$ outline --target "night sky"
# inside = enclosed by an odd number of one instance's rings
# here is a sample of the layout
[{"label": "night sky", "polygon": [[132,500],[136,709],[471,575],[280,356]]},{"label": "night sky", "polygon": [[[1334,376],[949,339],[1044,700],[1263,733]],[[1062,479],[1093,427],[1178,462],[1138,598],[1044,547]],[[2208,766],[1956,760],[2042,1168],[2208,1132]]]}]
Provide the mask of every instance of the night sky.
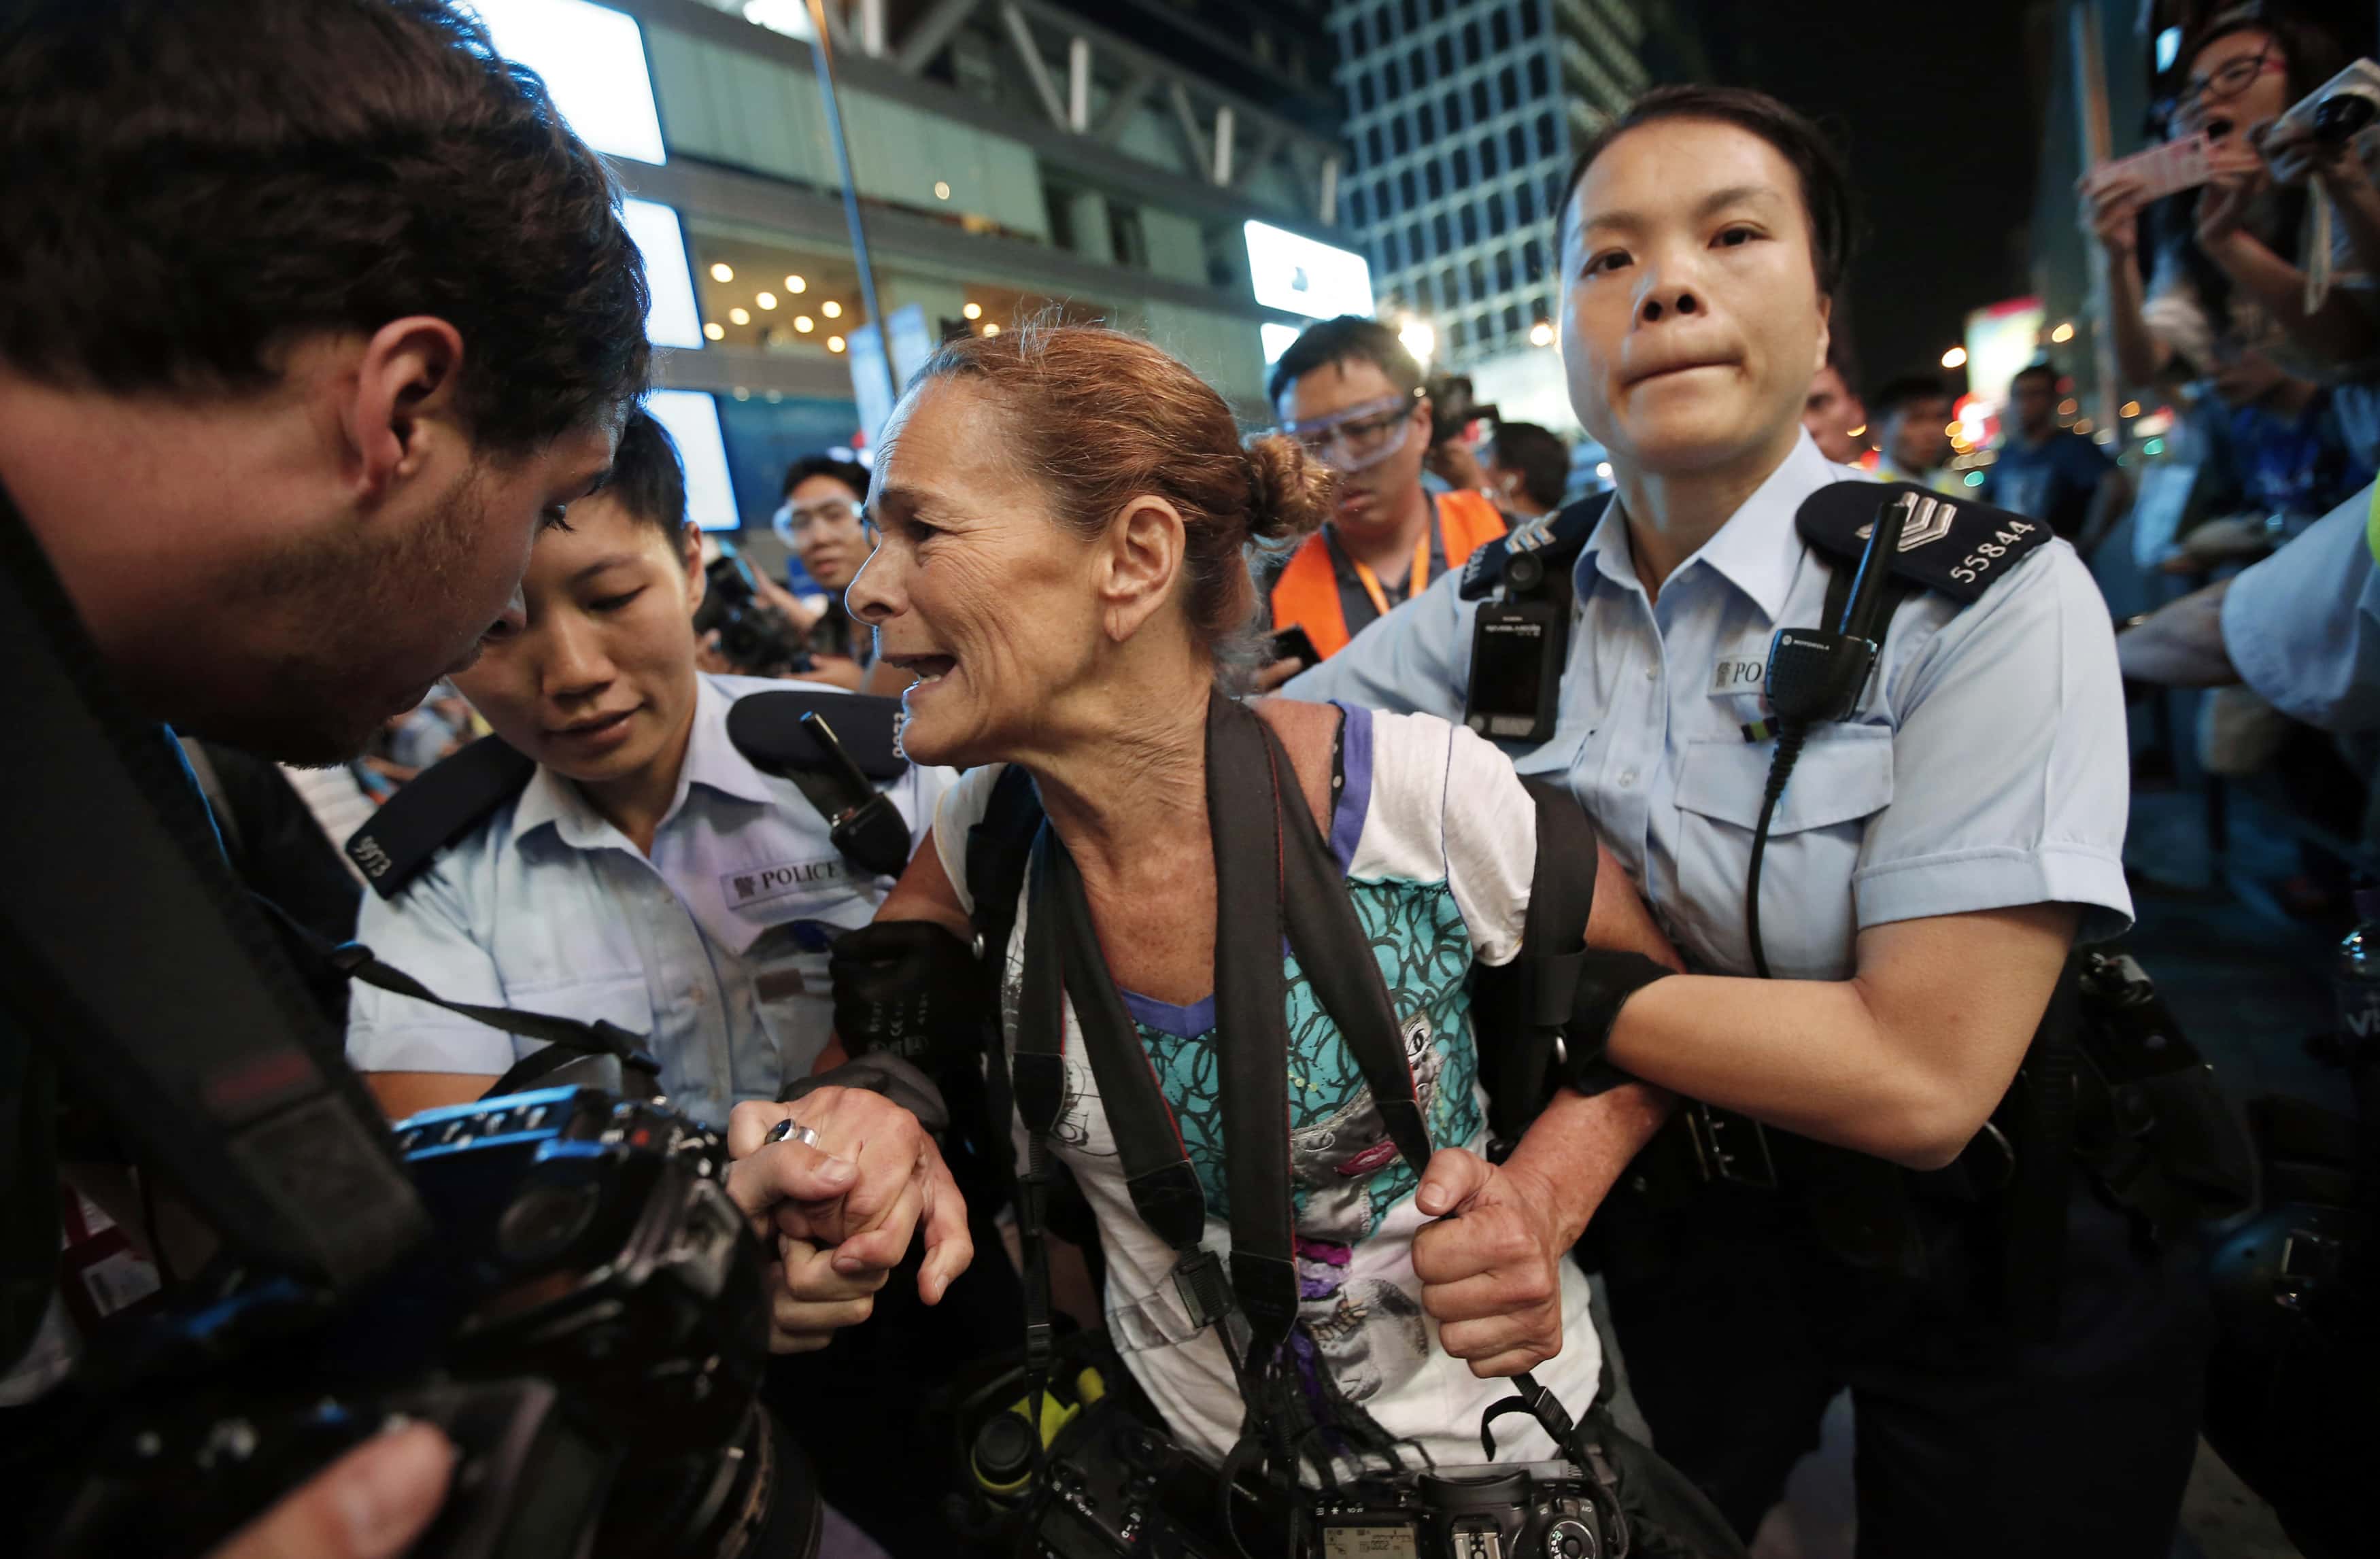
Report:
[{"label": "night sky", "polygon": [[[1977,0],[1937,6],[1909,0],[1676,0],[1673,47],[1687,57],[1648,60],[1668,79],[1682,74],[1762,89],[1828,124],[1848,153],[1863,212],[1864,233],[1847,291],[1864,390],[1899,372],[1938,369],[1940,353],[1962,339],[1966,311],[2026,292],[2026,230],[2032,205],[2049,10],[2011,0]],[[2034,13],[2034,50],[2027,50],[2027,12]]]}]

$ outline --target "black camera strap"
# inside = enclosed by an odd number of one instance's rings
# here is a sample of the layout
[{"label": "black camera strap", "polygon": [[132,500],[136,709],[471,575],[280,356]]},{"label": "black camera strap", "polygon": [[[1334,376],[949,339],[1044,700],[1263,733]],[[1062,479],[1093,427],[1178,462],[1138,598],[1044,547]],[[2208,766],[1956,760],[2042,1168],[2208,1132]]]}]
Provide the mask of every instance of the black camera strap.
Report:
[{"label": "black camera strap", "polygon": [[1176,1287],[1196,1325],[1219,1324],[1250,1413],[1235,1464],[1263,1437],[1274,1476],[1291,1480],[1304,1405],[1281,1387],[1281,1354],[1299,1311],[1289,1143],[1287,991],[1281,956],[1284,933],[1326,1013],[1354,1053],[1391,1140],[1418,1174],[1427,1165],[1429,1142],[1387,989],[1327,843],[1313,823],[1281,743],[1252,712],[1218,694],[1210,702],[1207,733],[1208,805],[1217,870],[1217,1060],[1232,1247],[1227,1284],[1204,1240],[1206,1204],[1173,1114],[1099,950],[1077,870],[1046,825],[1035,841],[1013,1087],[1019,1113],[1037,1149],[1043,1149],[1063,1111],[1062,1001],[1071,997],[1137,1215],[1181,1254]]},{"label": "black camera strap", "polygon": [[[235,881],[172,739],[127,706],[31,535],[3,495],[0,502],[0,726],[21,734],[27,750],[0,767],[0,858],[7,861],[12,890],[0,897],[0,987],[9,990],[11,1016],[149,1159],[166,1172],[235,1250],[278,1270],[344,1291],[364,1283],[428,1233],[429,1224],[371,1099],[344,1060],[267,924]],[[46,1197],[50,1187],[20,1186],[12,1194]]]}]

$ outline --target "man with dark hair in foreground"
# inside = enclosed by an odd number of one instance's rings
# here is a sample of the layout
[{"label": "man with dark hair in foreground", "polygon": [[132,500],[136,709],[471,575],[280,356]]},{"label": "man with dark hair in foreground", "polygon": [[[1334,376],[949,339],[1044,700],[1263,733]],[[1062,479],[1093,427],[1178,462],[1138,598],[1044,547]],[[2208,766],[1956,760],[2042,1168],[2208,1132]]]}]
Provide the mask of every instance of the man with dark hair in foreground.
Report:
[{"label": "man with dark hair in foreground", "polygon": [[[0,536],[21,594],[71,607],[52,650],[65,665],[95,662],[140,718],[295,762],[336,760],[475,652],[483,633],[513,617],[531,539],[604,478],[622,417],[647,383],[646,282],[604,164],[565,127],[537,78],[496,56],[479,21],[435,0],[49,0],[11,7],[0,29]],[[52,1122],[58,1112],[60,1014],[13,985],[0,1004],[0,1366],[22,1360],[39,1333],[46,1372],[9,1382],[17,1403],[53,1384],[73,1355],[51,1311],[58,1242]],[[385,1555],[409,1545],[443,1499],[454,1453],[436,1432],[417,1426],[336,1461],[221,1551],[232,1554]],[[734,1190],[749,1213],[805,1189],[827,1160],[797,1151]],[[134,992],[160,938],[130,935],[107,951]],[[208,1015],[159,1009],[154,1040],[165,1046]],[[261,953],[236,977],[285,985],[293,976]],[[61,888],[11,873],[19,910]],[[205,878],[222,870],[193,845],[187,866]],[[42,762],[39,743],[10,765]]]}]

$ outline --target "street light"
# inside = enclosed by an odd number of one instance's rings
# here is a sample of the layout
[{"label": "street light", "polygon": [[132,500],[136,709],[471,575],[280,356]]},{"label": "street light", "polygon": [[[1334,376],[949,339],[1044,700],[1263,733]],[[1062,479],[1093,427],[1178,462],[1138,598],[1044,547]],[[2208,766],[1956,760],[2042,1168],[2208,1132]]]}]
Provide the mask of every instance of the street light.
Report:
[{"label": "street light", "polygon": [[1955,369],[1964,365],[1968,359],[1968,354],[1963,347],[1955,345],[1942,354],[1940,360],[1941,366],[1947,369]]},{"label": "street light", "polygon": [[2063,344],[2071,340],[2075,333],[2074,326],[2070,320],[2058,324],[2051,332],[2050,338],[2053,343]]},{"label": "street light", "polygon": [[1554,338],[1554,332],[1550,322],[1541,320],[1532,325],[1528,338],[1532,344],[1540,347],[1550,345]]},{"label": "street light", "polygon": [[1418,362],[1426,366],[1434,353],[1436,343],[1435,331],[1427,321],[1417,319],[1409,319],[1399,331],[1399,340]]}]

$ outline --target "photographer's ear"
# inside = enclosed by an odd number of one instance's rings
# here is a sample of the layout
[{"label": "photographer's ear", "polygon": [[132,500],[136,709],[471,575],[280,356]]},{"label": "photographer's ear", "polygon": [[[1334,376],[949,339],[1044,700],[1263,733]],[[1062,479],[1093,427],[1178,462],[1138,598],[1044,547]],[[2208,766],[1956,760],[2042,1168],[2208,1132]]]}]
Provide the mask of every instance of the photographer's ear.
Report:
[{"label": "photographer's ear", "polygon": [[468,456],[457,404],[464,347],[459,332],[444,320],[418,315],[395,320],[380,328],[365,342],[341,393],[341,422],[347,444],[347,477],[359,500],[381,501],[399,481],[417,475],[439,453],[441,440],[455,441],[454,454]]},{"label": "photographer's ear", "polygon": [[708,579],[703,553],[703,533],[696,523],[689,521],[684,524],[679,539],[679,562],[686,581],[685,588],[686,611],[690,617],[698,610],[707,596]]}]

